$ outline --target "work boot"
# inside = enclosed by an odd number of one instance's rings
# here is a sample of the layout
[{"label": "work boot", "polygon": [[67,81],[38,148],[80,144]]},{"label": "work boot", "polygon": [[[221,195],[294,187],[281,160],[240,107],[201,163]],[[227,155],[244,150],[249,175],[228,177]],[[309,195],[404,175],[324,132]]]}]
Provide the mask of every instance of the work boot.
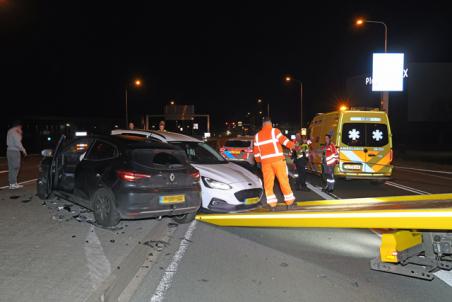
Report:
[{"label": "work boot", "polygon": [[287,203],[286,208],[287,210],[291,210],[295,208],[296,206],[295,202],[293,202],[293,203],[289,205]]},{"label": "work boot", "polygon": [[272,206],[268,204],[266,206],[267,210],[268,209],[272,212],[276,212],[276,205],[274,206]]}]

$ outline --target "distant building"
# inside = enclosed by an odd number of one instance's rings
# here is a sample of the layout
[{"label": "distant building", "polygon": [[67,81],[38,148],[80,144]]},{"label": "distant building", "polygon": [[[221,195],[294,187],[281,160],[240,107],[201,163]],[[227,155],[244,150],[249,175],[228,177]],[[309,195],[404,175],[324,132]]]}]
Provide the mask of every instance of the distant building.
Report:
[{"label": "distant building", "polygon": [[[428,142],[428,146],[440,148],[445,145],[452,146],[452,63],[407,63],[408,76],[404,81],[404,92],[389,92],[389,115],[393,130],[394,142],[396,146],[409,146],[420,147]],[[347,93],[350,100],[350,106],[379,107],[380,92],[372,92],[368,79],[371,74],[349,77],[346,83]]]}]

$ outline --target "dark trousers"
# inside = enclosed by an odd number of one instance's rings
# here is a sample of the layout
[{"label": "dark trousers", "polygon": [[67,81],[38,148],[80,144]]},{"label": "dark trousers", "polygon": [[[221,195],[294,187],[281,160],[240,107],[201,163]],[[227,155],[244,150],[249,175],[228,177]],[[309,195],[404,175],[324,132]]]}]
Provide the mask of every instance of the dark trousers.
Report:
[{"label": "dark trousers", "polygon": [[298,185],[302,187],[306,187],[306,168],[307,162],[308,162],[306,158],[302,157],[295,160],[295,164],[297,169],[298,175],[298,182],[297,180]]},{"label": "dark trousers", "polygon": [[327,186],[326,184],[326,189],[331,190],[331,191],[334,190],[335,179],[334,178],[334,164],[333,166],[329,166],[325,164],[323,164],[323,167],[324,179],[326,179]]}]

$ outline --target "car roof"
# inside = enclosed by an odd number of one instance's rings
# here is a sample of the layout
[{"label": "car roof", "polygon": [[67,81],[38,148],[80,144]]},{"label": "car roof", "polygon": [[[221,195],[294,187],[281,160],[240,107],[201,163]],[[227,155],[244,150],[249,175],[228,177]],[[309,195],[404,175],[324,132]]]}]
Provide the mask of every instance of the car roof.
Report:
[{"label": "car roof", "polygon": [[144,137],[139,137],[131,135],[111,135],[107,136],[105,135],[101,136],[97,135],[96,136],[92,136],[92,138],[105,140],[116,144],[128,149],[157,149],[176,150],[180,150],[179,148],[173,145],[164,142],[160,142],[150,141]]},{"label": "car roof", "polygon": [[177,142],[181,141],[186,142],[203,142],[193,137],[178,133],[165,131],[160,131],[146,130],[136,129],[132,130],[124,129],[115,129],[111,131],[111,135],[117,135],[124,134],[122,135],[130,134],[141,135],[169,142]]},{"label": "car roof", "polygon": [[240,137],[236,137],[227,139],[227,141],[247,141],[254,140],[254,137],[250,136],[244,136]]}]

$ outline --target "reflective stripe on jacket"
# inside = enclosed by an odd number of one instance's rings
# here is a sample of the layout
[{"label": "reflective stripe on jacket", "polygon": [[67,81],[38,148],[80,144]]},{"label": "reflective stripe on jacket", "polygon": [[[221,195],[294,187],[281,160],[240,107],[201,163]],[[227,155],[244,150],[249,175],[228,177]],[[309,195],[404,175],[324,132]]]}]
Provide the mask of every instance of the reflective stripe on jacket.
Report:
[{"label": "reflective stripe on jacket", "polygon": [[256,162],[269,163],[279,160],[284,159],[282,145],[290,149],[294,148],[294,143],[288,139],[283,135],[279,129],[271,127],[271,125],[266,125],[255,135],[254,144],[254,154]]},{"label": "reflective stripe on jacket", "polygon": [[324,153],[325,159],[324,157],[325,162],[328,166],[332,166],[336,164],[338,161],[339,155],[337,150],[334,144],[330,143],[328,146],[324,146],[322,149],[322,150]]}]

